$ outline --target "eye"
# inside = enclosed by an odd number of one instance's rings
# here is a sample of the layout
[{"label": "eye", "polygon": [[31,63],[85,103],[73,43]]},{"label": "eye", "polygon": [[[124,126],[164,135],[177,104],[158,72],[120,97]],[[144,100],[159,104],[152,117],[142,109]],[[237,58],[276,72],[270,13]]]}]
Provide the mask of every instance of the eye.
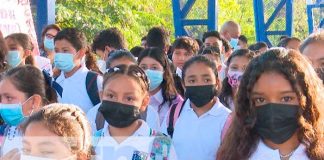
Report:
[{"label": "eye", "polygon": [[187,81],[190,83],[195,83],[195,80],[193,79]]},{"label": "eye", "polygon": [[206,83],[208,83],[212,80],[208,78],[203,81]]},{"label": "eye", "polygon": [[153,70],[157,70],[159,68],[155,67],[150,68]]},{"label": "eye", "polygon": [[234,71],[238,70],[238,67],[236,66],[231,66],[230,69]]},{"label": "eye", "polygon": [[132,97],[126,97],[127,102],[133,102],[134,100],[134,98]]},{"label": "eye", "polygon": [[293,98],[289,96],[286,96],[282,98],[281,101],[284,102],[289,102],[293,100]]},{"label": "eye", "polygon": [[114,99],[116,97],[112,94],[108,93],[107,96],[108,99]]},{"label": "eye", "polygon": [[145,66],[143,65],[140,67],[144,70],[149,69]]},{"label": "eye", "polygon": [[28,148],[23,147],[22,150],[23,154],[29,155],[30,153],[30,149]]},{"label": "eye", "polygon": [[9,102],[10,102],[14,99],[12,97],[8,96],[6,96],[6,100]]},{"label": "eye", "polygon": [[43,158],[48,157],[48,155],[50,155],[54,153],[53,151],[41,151],[42,158],[43,157],[45,157]]},{"label": "eye", "polygon": [[254,98],[254,100],[253,100],[256,106],[257,104],[257,106],[265,102],[265,99],[261,97],[257,97],[259,98]]}]

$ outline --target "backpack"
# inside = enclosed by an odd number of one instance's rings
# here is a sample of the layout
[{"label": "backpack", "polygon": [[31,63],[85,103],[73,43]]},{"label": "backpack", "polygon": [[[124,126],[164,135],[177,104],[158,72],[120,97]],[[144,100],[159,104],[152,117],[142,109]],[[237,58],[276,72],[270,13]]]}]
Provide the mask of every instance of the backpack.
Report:
[{"label": "backpack", "polygon": [[[92,71],[88,71],[87,75],[86,76],[86,82],[85,82],[87,93],[91,101],[94,106],[100,103],[100,99],[98,90],[97,81],[98,74],[97,73]],[[56,77],[52,83],[52,86],[61,97],[62,97],[63,90],[62,86],[59,85],[56,81],[56,79],[59,77]]]},{"label": "backpack", "polygon": [[[168,160],[172,143],[171,139],[169,137],[162,133],[156,131],[150,128],[150,137],[154,137],[154,138],[151,149],[150,155],[150,160],[158,160],[162,158],[164,160]],[[103,136],[104,131],[102,129],[95,132],[93,141],[93,147],[96,148],[100,140]],[[133,159],[136,158],[134,154],[132,159]]]},{"label": "backpack", "polygon": [[[174,128],[176,122],[178,118],[179,118],[185,103],[188,100],[186,99],[182,102],[180,102],[176,104],[173,104],[170,109],[169,114],[167,117],[166,124],[167,122],[167,132],[170,137],[173,138]],[[230,114],[227,118],[223,127],[221,134],[221,140],[223,140],[232,121],[232,114]]]}]

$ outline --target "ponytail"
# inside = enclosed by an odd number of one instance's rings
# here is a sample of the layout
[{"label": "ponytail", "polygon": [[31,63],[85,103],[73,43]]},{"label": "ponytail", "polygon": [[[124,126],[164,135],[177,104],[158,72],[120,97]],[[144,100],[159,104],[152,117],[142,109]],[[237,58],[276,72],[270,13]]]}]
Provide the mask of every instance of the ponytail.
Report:
[{"label": "ponytail", "polygon": [[98,73],[102,75],[103,73],[100,71],[98,66],[97,65],[96,60],[97,62],[96,58],[95,54],[94,54],[90,51],[90,47],[88,46],[87,45],[85,54],[86,58],[85,56],[86,61],[85,64],[86,62],[86,67],[90,70],[94,72]]}]

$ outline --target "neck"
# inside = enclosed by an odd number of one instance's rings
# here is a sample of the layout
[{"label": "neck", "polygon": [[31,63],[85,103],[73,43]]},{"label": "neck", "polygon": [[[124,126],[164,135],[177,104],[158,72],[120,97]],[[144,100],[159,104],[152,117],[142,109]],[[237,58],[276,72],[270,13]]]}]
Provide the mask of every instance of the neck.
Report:
[{"label": "neck", "polygon": [[78,71],[78,69],[82,68],[81,67],[81,64],[77,65],[69,72],[65,73],[64,74],[65,78],[67,78],[71,77],[74,73]]},{"label": "neck", "polygon": [[149,92],[150,96],[153,96],[160,91],[161,87],[160,85],[159,87]]},{"label": "neck", "polygon": [[47,50],[49,51],[46,51],[47,58],[49,58],[51,62],[52,65],[54,62],[54,56],[55,52],[53,51]]},{"label": "neck", "polygon": [[111,136],[119,143],[120,143],[129,137],[134,134],[134,133],[142,124],[143,123],[139,120],[137,120],[134,122],[129,126],[124,128],[120,128],[114,127],[110,125],[109,124],[108,130]]},{"label": "neck", "polygon": [[202,107],[196,107],[192,102],[191,105],[194,111],[197,115],[199,117],[210,110],[218,100],[215,98],[214,97],[211,101]]},{"label": "neck", "polygon": [[298,139],[297,132],[296,131],[292,137],[285,142],[281,144],[276,144],[271,141],[266,139],[264,140],[263,140],[266,145],[273,149],[278,149],[281,155],[287,155],[294,151],[299,145],[300,143]]}]

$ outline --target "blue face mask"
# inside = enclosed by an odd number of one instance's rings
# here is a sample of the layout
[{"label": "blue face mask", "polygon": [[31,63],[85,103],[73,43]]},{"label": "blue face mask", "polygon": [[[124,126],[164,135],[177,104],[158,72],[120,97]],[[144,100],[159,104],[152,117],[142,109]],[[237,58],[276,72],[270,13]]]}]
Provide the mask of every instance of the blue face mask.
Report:
[{"label": "blue face mask", "polygon": [[[25,102],[21,104],[22,103],[16,104],[1,104],[0,102],[0,112],[1,116],[6,124],[9,124],[11,126],[16,126],[23,122],[25,118],[24,114],[23,113],[22,108],[23,104],[25,104],[31,97],[25,101]],[[31,115],[33,111],[34,110],[32,110]]]},{"label": "blue face mask", "polygon": [[49,50],[52,51],[54,51],[55,46],[54,43],[54,39],[52,38],[47,38],[45,35],[44,42],[44,47]]},{"label": "blue face mask", "polygon": [[161,71],[147,69],[145,72],[146,72],[147,76],[148,77],[150,82],[149,89],[151,91],[152,91],[159,87],[161,84],[163,80],[163,72]]},{"label": "blue face mask", "polygon": [[231,38],[230,43],[231,47],[235,50],[239,49],[238,48],[238,41],[240,40],[237,39]]},{"label": "blue face mask", "polygon": [[54,57],[54,63],[55,67],[64,72],[69,72],[75,67],[73,59],[73,54],[67,53],[56,53]]},{"label": "blue face mask", "polygon": [[18,66],[21,62],[22,60],[20,56],[20,54],[18,50],[11,50],[13,51],[9,51],[6,57],[7,63],[8,61],[9,66],[13,68]]}]

